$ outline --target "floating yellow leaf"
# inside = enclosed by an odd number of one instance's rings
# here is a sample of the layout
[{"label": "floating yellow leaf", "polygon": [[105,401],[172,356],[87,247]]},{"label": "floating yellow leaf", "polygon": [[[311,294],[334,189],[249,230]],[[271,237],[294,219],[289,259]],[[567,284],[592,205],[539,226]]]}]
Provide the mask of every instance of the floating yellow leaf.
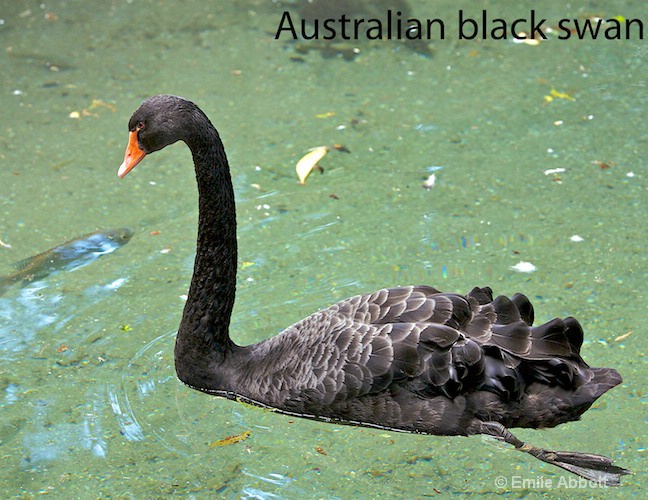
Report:
[{"label": "floating yellow leaf", "polygon": [[334,144],[330,146],[320,146],[312,149],[297,162],[296,169],[297,174],[302,185],[305,184],[306,179],[313,169],[318,169],[323,172],[323,170],[319,167],[318,162],[332,149],[342,152],[350,153],[349,149],[340,144]]},{"label": "floating yellow leaf", "polygon": [[574,97],[566,93],[557,91],[555,88],[552,88],[550,94],[555,97],[568,100],[575,101]]},{"label": "floating yellow leaf", "polygon": [[305,184],[306,179],[314,168],[316,168],[319,161],[327,154],[329,147],[327,146],[320,146],[311,150],[298,161],[296,167],[296,172],[299,178],[300,184]]},{"label": "floating yellow leaf", "polygon": [[228,436],[222,439],[213,442],[209,444],[209,448],[229,445],[237,443],[246,439],[251,435],[251,430],[247,430],[240,434],[236,435]]},{"label": "floating yellow leaf", "polygon": [[243,261],[241,265],[242,269],[244,269],[251,266],[255,265],[255,262],[253,261]]},{"label": "floating yellow leaf", "polygon": [[555,99],[554,98],[570,100],[571,101],[575,101],[576,99],[572,96],[567,93],[561,92],[552,87],[550,92],[549,95],[544,95],[544,99],[547,103],[551,102]]}]

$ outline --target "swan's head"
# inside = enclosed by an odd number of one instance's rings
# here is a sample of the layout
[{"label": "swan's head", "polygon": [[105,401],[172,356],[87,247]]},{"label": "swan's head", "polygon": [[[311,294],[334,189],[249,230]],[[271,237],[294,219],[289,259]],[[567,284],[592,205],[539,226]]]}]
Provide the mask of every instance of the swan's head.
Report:
[{"label": "swan's head", "polygon": [[142,160],[145,155],[159,150],[180,140],[186,140],[187,121],[198,109],[192,102],[180,97],[171,95],[157,95],[145,100],[132,116],[129,122],[129,140],[124,159],[118,171],[118,175],[121,179]]}]

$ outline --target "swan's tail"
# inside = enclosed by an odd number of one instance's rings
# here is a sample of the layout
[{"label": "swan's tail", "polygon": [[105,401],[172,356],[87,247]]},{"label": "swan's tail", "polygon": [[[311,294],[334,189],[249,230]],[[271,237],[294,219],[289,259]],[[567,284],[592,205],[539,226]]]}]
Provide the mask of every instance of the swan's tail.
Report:
[{"label": "swan's tail", "polygon": [[507,429],[502,425],[496,422],[483,422],[482,427],[482,433],[504,441],[514,446],[518,450],[525,452],[545,462],[562,468],[586,479],[607,486],[619,486],[621,476],[632,473],[628,470],[613,464],[613,460],[605,456],[587,453],[560,451],[550,451],[528,445],[519,440]]}]

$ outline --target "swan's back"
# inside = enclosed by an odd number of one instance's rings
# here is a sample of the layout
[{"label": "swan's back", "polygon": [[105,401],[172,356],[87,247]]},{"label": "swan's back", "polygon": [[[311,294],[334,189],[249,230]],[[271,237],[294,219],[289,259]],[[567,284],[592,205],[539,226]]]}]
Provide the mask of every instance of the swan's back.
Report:
[{"label": "swan's back", "polygon": [[373,294],[352,297],[311,315],[286,329],[282,334],[250,347],[234,391],[283,411],[310,417],[340,420],[402,430],[441,434],[471,434],[480,421],[497,421],[508,427],[549,427],[578,418],[599,396],[622,381],[616,370],[589,368],[579,355],[584,333],[574,318],[557,319],[533,328],[533,307],[525,296],[517,294],[510,299],[500,296],[493,300],[490,288],[476,288],[466,295],[444,293],[427,286],[381,289]]}]

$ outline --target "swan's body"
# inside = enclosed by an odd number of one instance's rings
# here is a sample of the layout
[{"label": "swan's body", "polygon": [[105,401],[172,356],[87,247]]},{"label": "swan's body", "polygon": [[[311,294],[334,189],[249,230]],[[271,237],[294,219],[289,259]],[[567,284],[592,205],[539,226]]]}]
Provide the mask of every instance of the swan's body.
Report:
[{"label": "swan's body", "polygon": [[235,205],[227,158],[216,129],[196,105],[177,96],[161,95],[146,100],[129,121],[130,142],[118,176],[124,177],[144,156],[182,139],[192,150],[199,192],[198,242],[193,277],[176,342],[175,361],[178,377],[193,389],[234,399],[240,399],[298,416],[401,431],[445,435],[490,434],[545,461],[605,484],[618,484],[620,475],[628,473],[606,457],[584,453],[550,452],[523,444],[506,427],[551,427],[579,418],[597,398],[623,380],[612,368],[590,368],[579,355],[584,333],[575,318],[557,319],[533,328],[533,307],[524,295],[492,298],[490,288],[476,288],[466,295],[443,293],[425,286],[384,289],[371,294],[349,298],[311,315],[276,336],[250,346],[236,346],[229,337],[229,322],[234,302],[237,264]]}]

